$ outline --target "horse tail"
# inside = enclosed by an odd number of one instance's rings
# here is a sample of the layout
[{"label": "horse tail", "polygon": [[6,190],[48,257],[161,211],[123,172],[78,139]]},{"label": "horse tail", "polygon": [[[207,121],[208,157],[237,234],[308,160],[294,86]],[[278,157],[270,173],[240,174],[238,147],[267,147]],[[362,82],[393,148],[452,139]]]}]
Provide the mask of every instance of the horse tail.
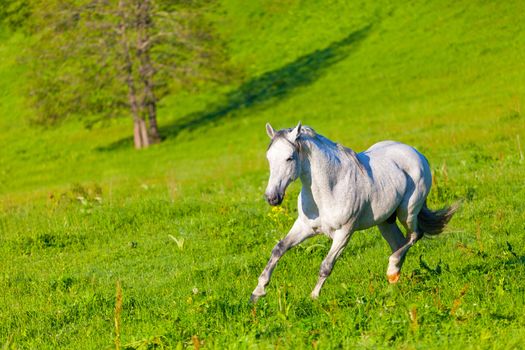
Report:
[{"label": "horse tail", "polygon": [[421,232],[430,235],[436,235],[440,234],[451,219],[459,207],[458,202],[450,206],[434,211],[428,208],[425,201],[425,203],[418,215],[418,226]]}]

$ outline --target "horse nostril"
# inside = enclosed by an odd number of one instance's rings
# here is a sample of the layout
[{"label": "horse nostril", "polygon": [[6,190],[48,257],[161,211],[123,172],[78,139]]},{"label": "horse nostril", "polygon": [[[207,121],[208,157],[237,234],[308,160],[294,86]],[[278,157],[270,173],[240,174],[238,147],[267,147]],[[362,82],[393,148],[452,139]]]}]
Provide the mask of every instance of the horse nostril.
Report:
[{"label": "horse nostril", "polygon": [[282,202],[282,198],[279,194],[270,197],[267,197],[267,201],[271,206],[275,206],[278,205]]},{"label": "horse nostril", "polygon": [[269,205],[274,206],[281,204],[282,200],[283,200],[284,194],[278,193],[273,194],[273,193],[267,194],[269,193],[265,193],[264,196],[266,200]]}]

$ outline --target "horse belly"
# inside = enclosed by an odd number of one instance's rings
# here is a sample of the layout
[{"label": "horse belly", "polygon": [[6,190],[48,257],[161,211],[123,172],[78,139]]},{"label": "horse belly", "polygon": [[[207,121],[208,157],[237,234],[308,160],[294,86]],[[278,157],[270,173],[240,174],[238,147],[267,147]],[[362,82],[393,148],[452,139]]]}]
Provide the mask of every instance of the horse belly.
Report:
[{"label": "horse belly", "polygon": [[370,206],[370,214],[365,216],[360,224],[366,228],[379,224],[386,221],[390,216],[394,213],[401,203],[403,198],[402,196],[398,196],[391,200],[387,201],[383,201]]},{"label": "horse belly", "polygon": [[[374,226],[387,220],[396,210],[402,202],[407,188],[407,182],[406,177],[399,174],[400,176],[389,177],[385,178],[375,186],[369,197],[368,203],[363,206],[357,224],[357,229],[360,230]],[[397,172],[394,171],[389,174],[394,174]]]}]

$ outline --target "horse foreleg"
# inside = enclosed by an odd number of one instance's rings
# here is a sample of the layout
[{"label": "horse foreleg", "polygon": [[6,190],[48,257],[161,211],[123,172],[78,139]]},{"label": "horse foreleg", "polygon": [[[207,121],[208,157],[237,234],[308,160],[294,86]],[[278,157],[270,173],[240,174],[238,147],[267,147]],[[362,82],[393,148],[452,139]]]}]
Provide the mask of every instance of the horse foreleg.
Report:
[{"label": "horse foreleg", "polygon": [[320,268],[318,281],[311,294],[312,299],[317,299],[320,293],[320,291],[325,281],[330,274],[334,266],[337,259],[340,255],[347,244],[352,233],[346,229],[342,229],[335,232],[333,237],[333,241],[330,249],[327,255],[323,261]]},{"label": "horse foreleg", "polygon": [[266,294],[265,288],[270,281],[271,275],[279,260],[286,251],[302,242],[306,239],[314,235],[314,231],[309,227],[298,220],[296,220],[294,224],[286,236],[280,241],[274,247],[270,258],[265,268],[258,279],[258,285],[254,290],[250,298],[251,302],[256,302],[258,299]]}]

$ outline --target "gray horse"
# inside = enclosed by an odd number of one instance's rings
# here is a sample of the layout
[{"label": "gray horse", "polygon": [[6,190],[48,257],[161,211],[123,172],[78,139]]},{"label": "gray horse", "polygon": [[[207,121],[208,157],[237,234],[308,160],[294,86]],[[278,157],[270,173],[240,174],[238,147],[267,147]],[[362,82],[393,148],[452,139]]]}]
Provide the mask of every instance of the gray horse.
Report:
[{"label": "gray horse", "polygon": [[[359,154],[318,134],[314,130],[299,123],[295,128],[275,131],[270,124],[266,124],[266,131],[271,140],[267,153],[270,169],[270,176],[265,195],[269,204],[275,206],[282,203],[287,186],[297,178],[301,178],[302,188],[298,198],[298,217],[287,235],[273,248],[270,260],[260,276],[251,297],[253,303],[266,294],[265,288],[278,261],[286,251],[312,236],[323,233],[333,240],[332,245],[320,268],[318,281],[311,294],[311,298],[317,298],[326,279],[330,274],[337,259],[347,244],[353,232],[377,225],[381,233],[392,249],[387,270],[387,278],[390,283],[396,283],[399,279],[401,269],[408,249],[425,234],[435,235],[441,233],[457,209],[456,205],[436,211],[427,208],[426,201],[432,182],[430,167],[425,157],[413,148],[401,143],[390,141],[380,142]],[[396,223],[397,218],[406,230],[406,238],[402,233]]]}]

